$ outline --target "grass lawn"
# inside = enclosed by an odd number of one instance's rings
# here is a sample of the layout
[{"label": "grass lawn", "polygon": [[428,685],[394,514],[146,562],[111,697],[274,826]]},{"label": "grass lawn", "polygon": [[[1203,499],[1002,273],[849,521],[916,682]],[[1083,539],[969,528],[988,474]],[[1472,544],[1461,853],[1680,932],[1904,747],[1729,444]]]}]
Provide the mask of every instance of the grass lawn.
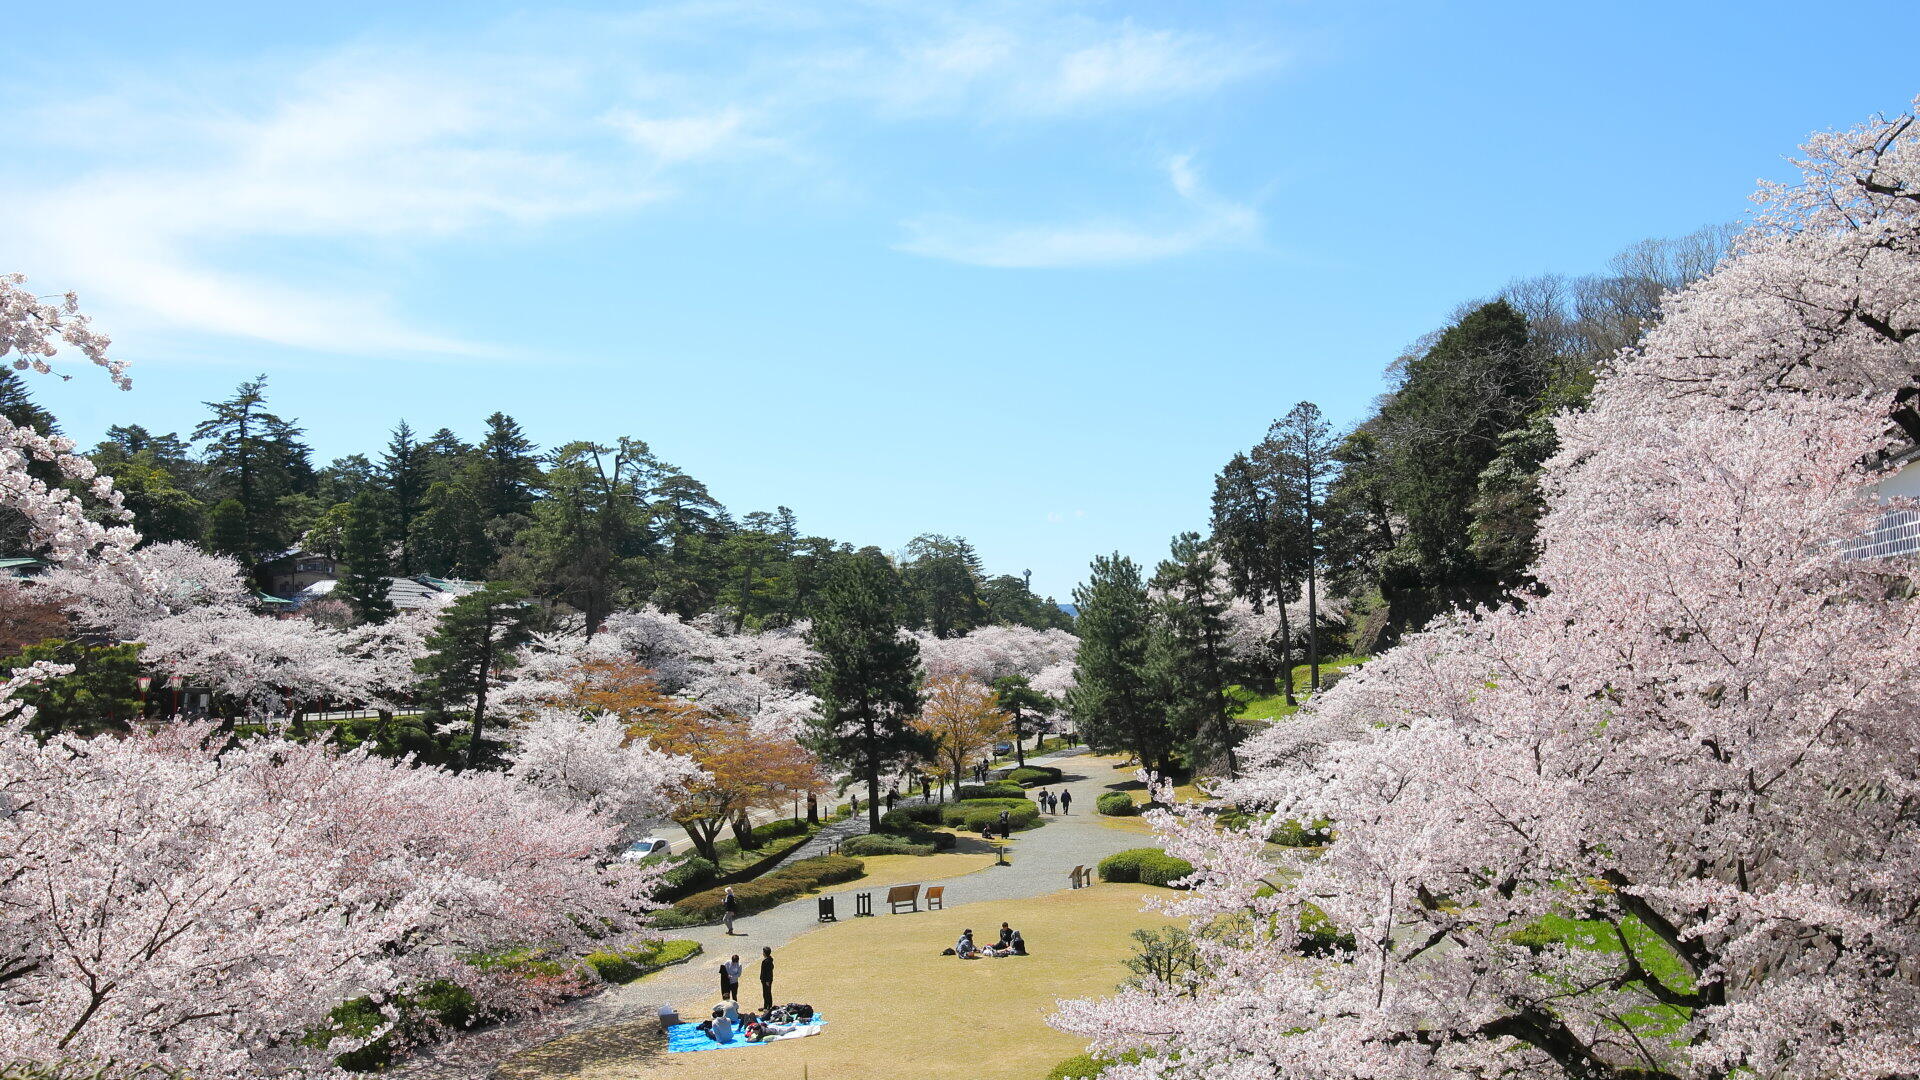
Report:
[{"label": "grass lawn", "polygon": [[[1286,705],[1284,693],[1277,692],[1268,696],[1260,696],[1247,688],[1236,686],[1229,689],[1229,694],[1240,706],[1234,717],[1244,720],[1272,721],[1291,715],[1298,707]],[[1311,668],[1303,663],[1295,666],[1293,673],[1293,682],[1296,698],[1303,702],[1310,696]],[[1341,656],[1322,660],[1320,667],[1323,678],[1329,671],[1349,669],[1361,663],[1365,658],[1356,656]]]},{"label": "grass lawn", "polygon": [[[574,1035],[513,1058],[495,1074],[502,1080],[627,1080],[638,1077],[690,1080],[797,1080],[804,1072],[820,1080],[1038,1080],[1060,1061],[1084,1050],[1080,1041],[1046,1026],[1059,998],[1106,994],[1127,976],[1121,961],[1131,953],[1131,930],[1167,924],[1170,920],[1140,911],[1143,896],[1166,891],[1139,885],[1099,884],[1022,901],[995,901],[957,906],[948,911],[844,921],[804,935],[776,952],[780,975],[776,997],[811,1002],[829,1021],[820,1036],[763,1046],[667,1055],[651,1019]],[[968,926],[987,938],[1003,919],[1023,931],[1034,955],[996,960],[962,961],[938,955]],[[705,997],[678,1003],[684,1016],[702,1015],[713,1001]]]},{"label": "grass lawn", "polygon": [[954,851],[924,856],[904,855],[859,856],[865,869],[864,876],[852,882],[830,887],[830,891],[857,887],[863,889],[952,878],[968,874],[994,864],[995,859],[992,853]]}]

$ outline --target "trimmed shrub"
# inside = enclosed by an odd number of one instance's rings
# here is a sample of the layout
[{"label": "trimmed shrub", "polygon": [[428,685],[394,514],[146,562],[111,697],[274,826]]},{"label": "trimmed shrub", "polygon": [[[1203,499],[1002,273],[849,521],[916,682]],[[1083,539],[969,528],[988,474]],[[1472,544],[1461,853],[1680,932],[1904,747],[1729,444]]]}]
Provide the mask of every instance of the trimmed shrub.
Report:
[{"label": "trimmed shrub", "polygon": [[[500,1017],[480,1009],[469,991],[448,980],[434,980],[408,993],[396,995],[391,1001],[397,1018],[392,1029],[362,1047],[335,1055],[334,1063],[346,1071],[365,1072],[380,1070],[391,1064],[397,1051],[427,1039],[437,1030],[465,1030]],[[387,1016],[371,997],[361,996],[342,1003],[329,1011],[326,1024],[308,1031],[301,1041],[308,1046],[324,1049],[336,1041],[360,1041],[389,1022]]]},{"label": "trimmed shrub", "polygon": [[1331,838],[1330,822],[1323,819],[1308,823],[1293,820],[1285,821],[1274,827],[1268,838],[1271,843],[1291,847],[1316,847],[1328,843]]},{"label": "trimmed shrub", "polygon": [[1096,809],[1098,813],[1110,816],[1131,816],[1139,814],[1141,809],[1127,792],[1114,791],[1102,794],[1096,801]]},{"label": "trimmed shrub", "polygon": [[968,801],[982,799],[1027,799],[1028,795],[1020,784],[1008,782],[995,782],[983,785],[971,784],[958,786],[955,796],[958,801]]},{"label": "trimmed shrub", "polygon": [[651,941],[630,949],[592,953],[585,957],[585,962],[604,982],[623,984],[670,965],[684,961],[700,953],[703,947],[697,942],[683,939]]},{"label": "trimmed shrub", "polygon": [[1301,954],[1308,956],[1335,958],[1350,955],[1357,951],[1357,942],[1352,934],[1341,932],[1320,908],[1310,903],[1303,903],[1299,923],[1303,938],[1299,947]]},{"label": "trimmed shrub", "polygon": [[1007,811],[1010,827],[1016,831],[1034,827],[1041,823],[1039,808],[1028,799],[1016,799],[980,799],[947,804],[942,810],[942,822],[950,827],[972,832],[977,832],[989,828],[997,828],[1001,812]]},{"label": "trimmed shrub", "polygon": [[937,846],[931,841],[920,843],[907,836],[882,833],[872,833],[851,838],[841,845],[840,853],[849,856],[911,855],[924,856],[933,854]]},{"label": "trimmed shrub", "polygon": [[1194,871],[1192,864],[1155,848],[1136,848],[1114,854],[1101,861],[1097,868],[1101,880],[1110,882],[1139,883],[1165,887]]},{"label": "trimmed shrub", "polygon": [[1139,1051],[1128,1051],[1118,1061],[1085,1053],[1079,1054],[1060,1063],[1048,1074],[1047,1080],[1097,1080],[1103,1070],[1121,1062],[1137,1063],[1142,1057]]},{"label": "trimmed shrub", "polygon": [[[748,915],[769,909],[814,889],[859,878],[865,870],[857,859],[833,854],[797,861],[755,880],[733,886],[739,914]],[[671,908],[654,916],[654,926],[674,928],[718,921],[724,909],[725,887],[717,887],[683,898]]]},{"label": "trimmed shrub", "polygon": [[881,817],[881,824],[882,831],[905,834],[915,832],[919,826],[933,826],[941,823],[941,806],[935,804],[900,806]]},{"label": "trimmed shrub", "polygon": [[1027,766],[1012,770],[1008,775],[1007,780],[1024,787],[1051,785],[1061,783],[1063,775],[1062,770],[1056,767],[1046,766]]},{"label": "trimmed shrub", "polygon": [[756,839],[762,843],[808,834],[812,829],[803,818],[787,818],[767,822],[755,826],[753,830]]},{"label": "trimmed shrub", "polygon": [[670,895],[684,895],[709,886],[718,877],[718,870],[714,863],[698,855],[672,856],[655,855],[642,861],[647,863],[664,862],[676,859],[665,873],[662,880],[662,891]]}]

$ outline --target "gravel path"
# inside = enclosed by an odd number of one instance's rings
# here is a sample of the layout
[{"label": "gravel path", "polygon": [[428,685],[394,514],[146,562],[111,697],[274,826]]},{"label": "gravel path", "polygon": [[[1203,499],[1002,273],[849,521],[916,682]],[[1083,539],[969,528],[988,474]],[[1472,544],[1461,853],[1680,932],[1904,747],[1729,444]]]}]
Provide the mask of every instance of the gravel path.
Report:
[{"label": "gravel path", "polygon": [[[800,935],[824,926],[817,919],[818,896],[833,896],[840,920],[852,919],[856,893],[872,891],[879,918],[908,917],[925,919],[930,941],[950,941],[959,931],[942,923],[939,912],[894,916],[887,914],[884,889],[863,888],[856,882],[843,889],[807,896],[776,908],[736,920],[736,935],[729,937],[719,925],[666,931],[667,936],[698,941],[705,951],[691,961],[563,1007],[531,1023],[510,1024],[487,1034],[463,1038],[396,1071],[406,1077],[433,1080],[485,1076],[504,1057],[563,1035],[652,1021],[662,1004],[685,1008],[717,999],[717,965],[728,956],[738,952],[743,965],[742,998],[758,998],[757,964],[762,946],[778,949]],[[1030,763],[1058,765],[1066,781],[1050,790],[1072,790],[1072,814],[1045,816],[1045,826],[1017,835],[1007,848],[1008,866],[992,866],[945,881],[945,903],[952,906],[983,901],[1024,899],[1069,888],[1068,874],[1075,865],[1093,866],[1108,854],[1152,843],[1151,836],[1100,825],[1094,811],[1095,800],[1121,773],[1089,758],[1085,748],[1029,758]],[[793,859],[826,852],[836,840],[866,832],[865,814],[830,826],[815,841],[844,826],[849,830],[816,850],[795,852]],[[805,987],[788,987],[776,980],[776,998],[805,1001]]]}]

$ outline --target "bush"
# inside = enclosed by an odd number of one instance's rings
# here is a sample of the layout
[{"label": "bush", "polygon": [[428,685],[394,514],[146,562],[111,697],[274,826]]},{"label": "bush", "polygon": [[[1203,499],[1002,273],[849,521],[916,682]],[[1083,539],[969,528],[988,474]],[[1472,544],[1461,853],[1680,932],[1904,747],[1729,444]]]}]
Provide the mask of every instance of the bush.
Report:
[{"label": "bush", "polygon": [[[908,836],[880,833],[873,833],[852,838],[841,844],[840,853],[849,856],[909,855],[921,856],[932,855],[937,847],[931,840],[921,843]],[[947,835],[930,833],[926,835]]]},{"label": "bush", "polygon": [[1194,867],[1187,861],[1167,854],[1156,848],[1136,848],[1111,855],[1098,864],[1098,873],[1102,881],[1167,886],[1174,881],[1193,873]]},{"label": "bush", "polygon": [[1299,947],[1301,953],[1306,956],[1336,958],[1350,955],[1357,951],[1357,942],[1352,934],[1341,932],[1319,907],[1306,902],[1302,907],[1299,925],[1303,937]]},{"label": "bush", "polygon": [[793,837],[807,835],[813,828],[802,818],[786,818],[755,825],[753,832],[756,840],[763,843]]},{"label": "bush", "polygon": [[1008,775],[1007,780],[1024,787],[1051,785],[1061,783],[1063,775],[1062,770],[1056,767],[1044,766],[1027,766],[1012,770]]},{"label": "bush", "polygon": [[1325,844],[1331,839],[1330,822],[1323,819],[1307,824],[1296,820],[1288,820],[1274,827],[1268,838],[1271,843],[1291,847],[1315,847]]},{"label": "bush", "polygon": [[718,877],[718,869],[714,863],[700,856],[691,854],[683,856],[661,855],[649,856],[643,863],[668,863],[669,867],[662,878],[662,892],[671,895],[684,895],[709,886]]},{"label": "bush", "polygon": [[[338,1054],[334,1060],[341,1069],[358,1072],[376,1071],[391,1064],[397,1051],[427,1039],[436,1029],[465,1030],[500,1017],[479,1009],[471,993],[450,980],[434,980],[408,993],[396,995],[391,1002],[397,1018],[392,1029],[361,1047]],[[386,1015],[370,996],[363,996],[341,1003],[329,1012],[326,1025],[310,1030],[301,1040],[305,1045],[325,1049],[336,1041],[360,1041],[389,1022]]]},{"label": "bush", "polygon": [[1127,792],[1114,791],[1102,794],[1096,801],[1096,809],[1098,813],[1110,816],[1132,816],[1140,813],[1140,807]]},{"label": "bush", "polygon": [[1017,799],[979,799],[947,804],[942,809],[942,822],[950,827],[976,833],[989,828],[997,829],[1002,811],[1007,811],[1010,827],[1016,831],[1035,827],[1041,823],[1038,806],[1025,798]]},{"label": "bush", "polygon": [[[858,878],[865,872],[857,859],[835,855],[827,855],[798,861],[758,879],[733,886],[739,914],[746,915],[769,909],[814,889]],[[718,921],[723,913],[725,887],[707,889],[682,899],[671,908],[654,916],[654,926],[674,928]]]},{"label": "bush", "polygon": [[[1119,1063],[1113,1059],[1082,1053],[1059,1063],[1048,1075],[1047,1080],[1096,1080],[1103,1070]],[[1118,1061],[1136,1064],[1141,1058],[1140,1051],[1128,1051]]]},{"label": "bush", "polygon": [[585,963],[605,982],[623,984],[670,965],[684,961],[700,953],[703,947],[697,942],[683,939],[650,941],[630,949],[593,953],[585,957]]},{"label": "bush", "polygon": [[922,826],[933,826],[941,823],[941,805],[918,804],[898,807],[881,817],[881,829],[886,832],[909,834],[917,831]]},{"label": "bush", "polygon": [[1028,799],[1025,789],[1017,783],[1005,782],[996,782],[983,785],[970,784],[958,786],[955,793],[956,800],[967,801],[982,799]]}]

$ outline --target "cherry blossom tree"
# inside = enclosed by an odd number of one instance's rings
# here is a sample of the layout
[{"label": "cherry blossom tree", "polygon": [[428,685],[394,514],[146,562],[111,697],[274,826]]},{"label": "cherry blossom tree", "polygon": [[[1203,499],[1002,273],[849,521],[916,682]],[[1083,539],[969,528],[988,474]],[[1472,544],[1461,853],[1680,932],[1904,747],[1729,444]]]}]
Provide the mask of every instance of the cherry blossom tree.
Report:
[{"label": "cherry blossom tree", "polygon": [[659,819],[685,800],[689,791],[708,779],[691,759],[660,752],[644,738],[635,738],[621,718],[606,713],[584,715],[573,709],[548,707],[515,725],[511,730],[510,773],[534,787],[549,792],[565,803],[584,805],[631,828]]},{"label": "cherry blossom tree", "polygon": [[[1111,1078],[1542,1076],[1587,1078],[1896,1077],[1920,1072],[1920,815],[1920,606],[1910,601],[1911,558],[1863,559],[1852,542],[1876,514],[1862,457],[1884,447],[1888,408],[1920,369],[1920,146],[1909,114],[1812,140],[1801,185],[1764,189],[1760,221],[1720,270],[1666,302],[1658,327],[1602,377],[1589,412],[1559,417],[1535,577],[1544,590],[1519,606],[1458,616],[1412,638],[1248,745],[1250,772],[1219,795],[1261,813],[1247,827],[1223,828],[1199,807],[1152,813],[1170,851],[1195,863],[1194,888],[1162,906],[1194,920],[1197,979],[1143,983],[1108,1000],[1064,1003],[1058,1021],[1106,1054],[1143,1053],[1106,1071]],[[1264,837],[1275,822],[1326,817],[1336,837],[1324,854],[1268,860]]]},{"label": "cherry blossom tree", "polygon": [[563,804],[503,773],[450,772],[273,738],[224,749],[205,726],[182,726],[154,736],[38,742],[11,727],[0,738],[0,975],[0,1060],[112,1059],[187,1069],[199,1077],[254,1077],[285,1069],[327,1071],[292,1039],[344,997],[370,992],[376,999],[429,979],[447,978],[468,986],[488,1008],[537,1007],[556,987],[461,958],[519,945],[559,959],[640,934],[657,874],[606,861],[619,827],[585,806]]}]

